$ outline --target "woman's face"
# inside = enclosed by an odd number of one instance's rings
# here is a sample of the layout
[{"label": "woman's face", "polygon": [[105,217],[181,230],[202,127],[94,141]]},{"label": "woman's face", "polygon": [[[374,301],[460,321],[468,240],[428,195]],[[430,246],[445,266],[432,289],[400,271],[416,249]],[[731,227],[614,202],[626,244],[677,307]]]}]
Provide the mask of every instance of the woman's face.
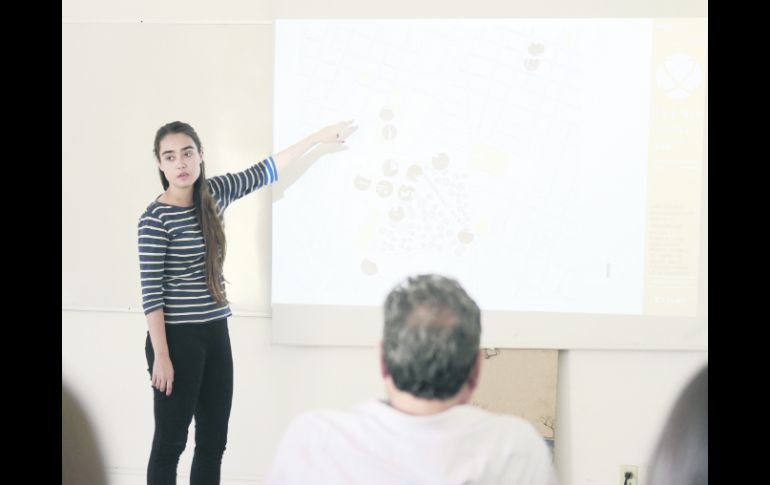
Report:
[{"label": "woman's face", "polygon": [[188,135],[180,133],[167,134],[160,142],[159,147],[160,159],[158,162],[159,169],[163,172],[170,185],[180,189],[191,188],[200,175],[200,165],[202,161],[202,152],[199,152],[193,140]]}]

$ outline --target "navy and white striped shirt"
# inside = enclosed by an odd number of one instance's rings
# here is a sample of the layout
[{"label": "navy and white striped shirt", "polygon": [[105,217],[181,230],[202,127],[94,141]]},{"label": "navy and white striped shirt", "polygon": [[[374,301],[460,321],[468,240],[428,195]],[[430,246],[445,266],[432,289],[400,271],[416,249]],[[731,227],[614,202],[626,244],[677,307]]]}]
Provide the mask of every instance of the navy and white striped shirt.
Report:
[{"label": "navy and white striped shirt", "polygon": [[[167,324],[203,323],[231,316],[229,305],[218,306],[209,291],[206,283],[205,248],[203,237],[194,207],[180,207],[153,201],[140,218],[138,226],[138,240],[143,308],[145,315],[163,306],[165,319]],[[274,160],[270,157],[242,172],[208,178],[206,182],[217,204],[220,218],[229,204],[261,187],[277,180],[277,172]]]}]

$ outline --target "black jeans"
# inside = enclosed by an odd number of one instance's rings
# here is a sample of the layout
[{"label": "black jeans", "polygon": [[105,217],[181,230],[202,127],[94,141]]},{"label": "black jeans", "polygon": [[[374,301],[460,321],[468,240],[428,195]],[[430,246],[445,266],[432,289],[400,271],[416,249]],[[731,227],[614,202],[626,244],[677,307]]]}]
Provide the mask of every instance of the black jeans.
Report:
[{"label": "black jeans", "polygon": [[[195,447],[190,479],[190,485],[215,485],[220,483],[221,460],[226,446],[229,416],[231,411],[233,388],[233,365],[227,319],[200,324],[178,324],[165,326],[170,358],[174,369],[174,377],[171,397],[153,388],[155,427],[147,474],[147,485],[175,485],[178,460],[186,445],[189,425],[195,416]],[[151,376],[154,360],[154,353],[148,331],[145,349],[149,371]]]}]

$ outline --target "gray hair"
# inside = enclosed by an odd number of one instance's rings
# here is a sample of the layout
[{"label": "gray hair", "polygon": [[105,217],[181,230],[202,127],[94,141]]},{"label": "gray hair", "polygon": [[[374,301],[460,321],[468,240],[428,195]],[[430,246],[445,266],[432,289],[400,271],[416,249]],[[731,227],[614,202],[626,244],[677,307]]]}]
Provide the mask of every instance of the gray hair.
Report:
[{"label": "gray hair", "polygon": [[384,306],[384,326],[383,347],[384,361],[396,387],[417,397],[435,399],[445,399],[456,395],[467,380],[472,369],[479,349],[481,328],[479,308],[457,281],[443,276],[427,274],[408,278],[393,289],[386,299]]}]

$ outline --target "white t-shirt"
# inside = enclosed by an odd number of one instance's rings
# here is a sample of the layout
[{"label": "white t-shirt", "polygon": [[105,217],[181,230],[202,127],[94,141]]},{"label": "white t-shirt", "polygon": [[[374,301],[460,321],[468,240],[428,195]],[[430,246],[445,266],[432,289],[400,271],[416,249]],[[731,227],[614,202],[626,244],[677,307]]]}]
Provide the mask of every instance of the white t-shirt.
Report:
[{"label": "white t-shirt", "polygon": [[543,439],[529,422],[517,417],[493,414],[471,405],[458,405],[438,414],[426,416],[413,416],[399,411],[382,401],[372,400],[348,410],[321,410],[304,413],[293,420],[278,446],[276,456],[265,483],[269,485],[288,484],[309,485],[366,484],[464,485],[479,484],[551,485],[557,483],[549,451]]}]

